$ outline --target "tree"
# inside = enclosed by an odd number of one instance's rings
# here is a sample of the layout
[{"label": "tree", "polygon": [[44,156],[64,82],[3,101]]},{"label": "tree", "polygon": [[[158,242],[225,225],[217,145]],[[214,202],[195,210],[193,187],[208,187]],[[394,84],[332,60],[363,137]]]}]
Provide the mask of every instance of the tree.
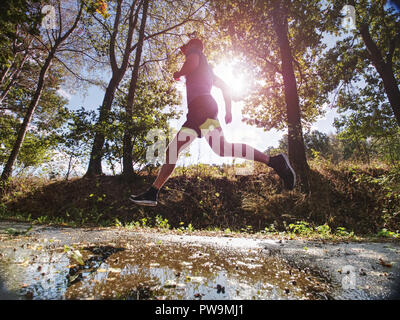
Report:
[{"label": "tree", "polygon": [[[375,156],[393,163],[396,161],[395,152],[398,142],[400,94],[398,84],[400,73],[400,31],[398,27],[400,20],[400,12],[385,1],[330,1],[327,9],[329,14],[334,17],[327,26],[327,30],[339,37],[333,47],[326,52],[320,62],[320,74],[324,81],[323,90],[333,95],[331,106],[336,107],[341,115],[334,121],[338,131],[338,137],[343,141],[344,158],[356,158],[368,162]],[[343,14],[342,9],[345,4],[355,6],[355,17],[354,24],[350,30],[343,28],[342,23]]]},{"label": "tree", "polygon": [[[115,10],[113,24],[110,26],[107,22],[96,16],[96,12],[91,12],[93,19],[100,23],[96,26],[103,28],[105,33],[109,36],[108,45],[108,54],[112,75],[107,87],[100,110],[95,136],[93,142],[88,168],[86,175],[89,176],[97,175],[102,173],[102,168],[101,164],[103,148],[105,140],[104,128],[107,124],[115,93],[127,69],[131,52],[136,48],[137,44],[132,46],[134,33],[137,23],[142,2],[137,0],[133,1],[128,5],[128,9],[125,17],[121,17],[123,13],[123,0],[117,0]],[[121,46],[116,42],[120,31],[122,21],[128,21],[128,29],[126,35],[126,39]],[[117,48],[122,47],[120,66],[118,62]]]},{"label": "tree", "polygon": [[[23,121],[18,131],[17,137],[9,157],[1,175],[1,180],[6,180],[12,175],[12,169],[22,145],[24,139],[33,115],[38,104],[43,91],[46,75],[57,52],[62,46],[65,41],[74,31],[77,27],[82,14],[84,4],[81,2],[78,8],[75,9],[75,14],[68,19],[61,14],[61,3],[58,2],[59,15],[58,20],[58,25],[59,27],[58,32],[50,31],[46,30],[47,38],[47,44],[39,37],[35,37],[37,41],[43,45],[43,50],[47,51],[47,56],[43,62],[38,62],[41,66],[39,75],[36,87],[28,107]],[[67,26],[66,30],[63,29]]]},{"label": "tree", "polygon": [[285,101],[287,110],[288,138],[288,147],[289,157],[300,178],[300,182],[304,191],[309,191],[308,180],[308,165],[306,159],[302,130],[299,100],[297,88],[297,84],[293,65],[294,61],[288,35],[288,13],[289,9],[284,2],[275,1],[273,5],[272,15],[273,27],[275,31],[277,39],[281,61],[281,69],[284,86]]},{"label": "tree", "polygon": [[306,149],[306,153],[308,157],[308,158],[312,158],[315,152],[318,152],[322,157],[327,158],[328,158],[331,152],[330,141],[328,135],[321,132],[317,130],[314,130],[308,133],[305,133],[304,138]]},{"label": "tree", "polygon": [[[110,7],[111,16],[114,17],[113,24],[111,25],[93,15],[94,19],[105,32],[100,32],[95,28],[96,33],[107,39],[97,46],[100,54],[106,52],[109,57],[111,67],[112,75],[107,87],[97,123],[97,127],[90,158],[88,169],[86,175],[91,176],[102,174],[102,167],[101,163],[103,155],[103,148],[105,141],[104,127],[108,125],[110,120],[109,116],[116,91],[128,68],[131,63],[131,54],[139,48],[140,41],[137,39],[135,31],[139,18],[141,8],[146,1],[138,1],[118,0],[116,6]],[[159,40],[162,36],[166,35],[192,21],[196,21],[196,15],[205,2],[201,1],[187,2],[183,0],[174,2],[158,1],[151,2],[149,9],[148,15],[152,22],[146,26],[143,42],[148,43],[149,39],[158,40],[165,49],[165,42]],[[126,140],[128,145],[129,138],[127,135]],[[155,49],[149,46],[149,51]],[[125,166],[129,170],[129,163]],[[126,149],[130,149],[129,144]],[[133,40],[138,40],[134,43],[133,44]],[[136,56],[140,58],[141,54]]]},{"label": "tree", "polygon": [[[389,103],[381,103],[381,99],[373,100],[356,97],[345,104],[346,108],[340,106],[339,110],[343,112],[343,115],[335,119],[335,123],[338,133],[338,138],[344,142],[344,158],[355,158],[369,163],[372,157],[376,157],[382,159],[387,162],[394,164],[399,160],[398,154],[400,141],[399,136],[400,129],[392,115],[391,109]],[[384,91],[380,89],[380,94],[384,96]],[[368,86],[364,89],[370,88]]]},{"label": "tree", "polygon": [[[30,46],[32,42],[32,37],[28,34],[24,40],[19,44],[17,44],[17,39],[14,40],[11,51],[13,54],[13,59],[3,68],[0,81],[0,105],[2,105],[7,96],[10,91],[14,87],[15,83],[22,80],[25,75],[21,75],[24,69],[25,64],[32,56],[32,50]],[[4,106],[0,108],[3,110],[7,109],[7,103],[4,103]]]},{"label": "tree", "polygon": [[[306,153],[308,159],[312,159],[315,157],[316,153],[326,159],[330,158],[332,151],[331,138],[327,135],[317,130],[314,130],[310,132],[305,132],[304,138]],[[282,138],[279,140],[279,144],[278,148],[270,148],[269,151],[274,151],[274,153],[278,153],[285,152],[288,148],[288,135],[284,134]]]},{"label": "tree", "polygon": [[67,169],[65,174],[65,178],[67,181],[75,166],[79,165],[79,166],[83,167],[83,161],[89,154],[90,150],[90,146],[93,140],[94,132],[94,127],[96,116],[94,111],[87,111],[83,107],[74,111],[70,111],[68,115],[68,122],[61,128],[57,134],[58,136],[58,145],[57,147],[58,151],[68,159]]},{"label": "tree", "polygon": [[143,47],[145,35],[145,31],[149,2],[148,0],[144,0],[143,8],[140,27],[139,31],[138,44],[136,51],[135,59],[132,72],[127,98],[125,109],[126,111],[126,118],[124,134],[123,141],[123,175],[127,176],[131,176],[133,174],[132,143],[132,136],[130,128],[132,127],[133,119],[133,107],[139,74],[139,70]]},{"label": "tree", "polygon": [[[400,12],[383,0],[373,1],[359,0],[361,1],[349,1],[348,4],[355,7],[356,18],[354,28],[349,32],[341,33],[342,38],[336,42],[335,46],[326,53],[324,58],[321,62],[321,76],[325,76],[325,90],[335,93],[335,100],[332,104],[344,109],[349,101],[356,99],[360,102],[359,109],[352,105],[352,110],[361,111],[365,102],[369,104],[368,112],[363,115],[370,115],[378,113],[394,116],[400,127],[400,92],[398,84],[400,73],[400,30],[398,26],[400,22]],[[343,30],[340,23],[344,15],[339,12],[348,1],[329,1],[330,5],[328,9],[335,18],[327,29],[336,34]],[[373,104],[374,99],[380,102]]]},{"label": "tree", "polygon": [[213,1],[215,8],[215,18],[222,32],[228,36],[235,54],[240,56],[247,64],[253,66],[253,73],[256,79],[253,92],[245,102],[244,112],[247,116],[246,121],[250,124],[254,124],[267,130],[273,128],[282,129],[288,127],[288,151],[290,160],[299,176],[301,188],[306,192],[309,190],[308,173],[302,130],[302,126],[309,126],[322,111],[322,107],[328,96],[320,93],[321,78],[317,73],[318,56],[324,47],[322,43],[322,33],[324,29],[324,22],[327,18],[323,14],[320,1]]},{"label": "tree", "polygon": [[[42,164],[50,158],[53,151],[56,147],[58,143],[58,137],[56,130],[64,124],[67,118],[68,114],[66,107],[67,100],[59,95],[57,91],[62,80],[61,71],[53,66],[51,79],[46,79],[39,103],[38,103],[35,114],[33,115],[27,132],[16,161],[16,166],[23,170],[30,167],[35,167]],[[25,66],[23,73],[25,77],[23,82],[19,81],[13,87],[8,96],[7,103],[7,109],[0,118],[0,139],[1,143],[0,156],[0,164],[4,166],[7,162],[10,152],[15,144],[15,141],[26,111],[28,105],[35,90],[35,86],[40,68],[37,64],[28,62]]]},{"label": "tree", "polygon": [[40,10],[37,10],[41,1],[37,0],[10,0],[2,2],[0,10],[0,49],[1,47],[0,54],[1,85],[4,78],[10,70],[15,61],[16,55],[19,51],[21,43],[25,38],[24,34],[20,32],[22,27],[28,34],[39,34],[39,29],[42,16]]},{"label": "tree", "polygon": [[170,129],[168,123],[169,119],[175,119],[180,115],[175,108],[180,102],[180,97],[173,83],[167,83],[162,80],[151,80],[139,75],[135,92],[135,98],[131,107],[135,111],[130,118],[128,127],[126,126],[127,120],[126,107],[129,97],[129,93],[131,89],[131,81],[127,81],[122,85],[121,90],[116,97],[115,111],[111,113],[112,123],[106,135],[107,139],[105,151],[105,156],[112,168],[116,166],[112,162],[120,162],[123,169],[125,170],[125,166],[120,160],[125,160],[126,144],[125,146],[126,132],[132,137],[132,149],[130,149],[130,165],[133,171],[137,171],[140,167],[150,165],[146,156],[147,148],[154,144],[153,140],[149,139],[148,135],[151,130],[160,130],[168,137]]},{"label": "tree", "polygon": [[3,3],[0,12],[0,28],[1,32],[0,37],[0,100],[1,109],[5,110],[7,106],[4,100],[16,82],[20,79],[20,75],[25,63],[32,58],[33,48],[32,49],[33,35],[40,35],[39,29],[42,16],[39,6],[39,1],[11,0]]}]

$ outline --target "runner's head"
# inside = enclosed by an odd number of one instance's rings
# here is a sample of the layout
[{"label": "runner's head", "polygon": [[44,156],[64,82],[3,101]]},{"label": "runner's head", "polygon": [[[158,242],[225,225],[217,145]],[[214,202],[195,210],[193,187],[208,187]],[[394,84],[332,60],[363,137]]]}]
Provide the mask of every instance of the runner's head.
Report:
[{"label": "runner's head", "polygon": [[183,54],[185,54],[187,53],[189,49],[194,48],[199,49],[197,50],[203,51],[204,47],[203,43],[200,39],[194,38],[196,39],[191,39],[188,43],[180,47],[180,49]]}]

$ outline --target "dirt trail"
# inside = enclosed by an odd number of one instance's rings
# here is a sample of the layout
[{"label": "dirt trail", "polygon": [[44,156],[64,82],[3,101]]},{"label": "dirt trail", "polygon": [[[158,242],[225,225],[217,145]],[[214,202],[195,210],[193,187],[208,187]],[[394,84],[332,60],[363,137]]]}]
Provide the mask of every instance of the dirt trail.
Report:
[{"label": "dirt trail", "polygon": [[324,243],[320,241],[282,240],[252,238],[207,236],[149,232],[119,228],[63,228],[48,226],[35,226],[27,232],[29,224],[0,221],[0,299],[218,299],[378,299],[399,298],[398,283],[400,276],[400,243]]}]

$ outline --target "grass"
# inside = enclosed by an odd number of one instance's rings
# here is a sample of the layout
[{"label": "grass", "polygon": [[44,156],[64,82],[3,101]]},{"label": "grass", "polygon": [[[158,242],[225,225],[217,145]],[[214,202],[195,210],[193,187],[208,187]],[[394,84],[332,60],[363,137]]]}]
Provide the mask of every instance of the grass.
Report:
[{"label": "grass", "polygon": [[193,233],[206,231],[228,235],[244,234],[325,239],[353,239],[366,236],[387,239],[398,239],[400,227],[400,170],[377,164],[369,166],[351,163],[335,165],[319,161],[310,163],[311,168],[310,177],[312,188],[310,194],[304,194],[297,190],[290,192],[283,191],[278,177],[268,168],[256,165],[254,176],[236,176],[234,168],[229,166],[221,167],[202,165],[178,169],[162,190],[160,196],[160,205],[154,208],[134,206],[128,199],[129,194],[144,191],[154,180],[154,176],[138,175],[127,181],[119,176],[102,176],[94,179],[78,178],[68,181],[49,181],[37,178],[13,179],[2,196],[0,204],[0,218],[39,223],[73,226],[114,226],[130,228],[152,228],[162,232]]}]

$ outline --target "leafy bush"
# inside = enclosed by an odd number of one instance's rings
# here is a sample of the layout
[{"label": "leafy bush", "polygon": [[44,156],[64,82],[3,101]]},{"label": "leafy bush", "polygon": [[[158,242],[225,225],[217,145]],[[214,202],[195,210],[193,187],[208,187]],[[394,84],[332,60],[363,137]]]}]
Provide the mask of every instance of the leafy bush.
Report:
[{"label": "leafy bush", "polygon": [[393,238],[398,238],[400,236],[398,232],[392,232],[388,230],[385,228],[384,228],[380,230],[377,234],[378,237]]},{"label": "leafy bush", "polygon": [[298,221],[294,224],[289,224],[289,230],[294,233],[299,235],[306,236],[310,235],[313,233],[313,229],[308,222],[302,221]]}]

